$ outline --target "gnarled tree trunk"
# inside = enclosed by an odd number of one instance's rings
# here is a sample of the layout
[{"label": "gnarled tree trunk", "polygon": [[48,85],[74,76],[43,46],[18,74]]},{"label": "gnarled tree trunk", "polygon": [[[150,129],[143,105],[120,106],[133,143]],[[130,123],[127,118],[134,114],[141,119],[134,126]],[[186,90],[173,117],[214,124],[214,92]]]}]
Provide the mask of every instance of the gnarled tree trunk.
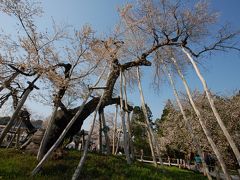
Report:
[{"label": "gnarled tree trunk", "polygon": [[[41,160],[45,153],[45,151],[50,133],[52,131],[54,124],[54,120],[55,118],[59,107],[62,107],[60,108],[64,110],[62,111],[67,111],[65,107],[61,101],[61,100],[65,93],[67,89],[67,85],[66,85],[62,87],[58,90],[58,92],[56,96],[55,94],[54,103],[54,108],[50,121],[49,121],[46,129],[42,140],[40,145],[38,153],[37,158],[39,161]],[[70,77],[70,71],[72,66],[71,64],[67,64],[61,63],[56,66],[61,66],[65,68],[64,75],[65,81],[66,79],[68,83],[68,81]]]},{"label": "gnarled tree trunk", "polygon": [[[75,115],[72,117],[71,121],[67,124],[65,128],[62,132],[58,138],[47,152],[45,148],[46,154],[44,156],[32,172],[32,175],[35,175],[40,169],[50,156],[53,151],[58,147],[63,140],[66,135],[70,129],[76,121],[77,119],[84,109],[86,103],[92,93],[93,89],[90,89],[82,103],[82,104],[79,108]],[[104,68],[104,70],[100,76],[99,77],[97,81],[94,86],[96,86],[99,82],[105,70]],[[48,139],[46,139],[46,143],[50,138],[50,133],[48,136]],[[85,135],[83,131],[83,138],[84,136]],[[83,142],[84,144],[84,139]],[[54,117],[56,117],[55,115]]]},{"label": "gnarled tree trunk", "polygon": [[[114,87],[117,80],[120,74],[120,69],[125,70],[139,65],[146,66],[150,66],[151,64],[150,62],[145,59],[145,57],[143,57],[143,58],[120,65],[117,59],[114,59],[111,66],[109,75],[107,79],[107,81],[105,85],[106,88],[103,93],[103,98],[100,109],[101,108],[105,108],[103,107],[114,104],[120,104],[120,98],[118,98],[112,97]],[[77,107],[73,109],[67,109],[67,111],[59,110],[57,113],[53,123],[53,128],[49,135],[49,137],[46,143],[46,149],[44,149],[44,154],[50,149],[64,130],[70,121],[76,114],[79,109],[79,107]],[[86,103],[81,112],[82,113],[79,113],[71,127],[66,134],[66,138],[74,135],[80,130],[85,119],[94,112],[100,99],[99,97],[95,97]],[[133,108],[129,105],[127,110],[132,111]],[[125,106],[124,109],[126,109]]]},{"label": "gnarled tree trunk", "polygon": [[[90,96],[92,92],[93,91],[89,91],[89,92],[85,98],[82,104],[79,108],[78,111],[68,124],[67,123],[66,127],[58,138],[51,147],[50,146],[48,151],[46,151],[46,149],[44,149],[46,152],[42,158],[41,159],[41,160],[32,172],[31,174],[34,175],[40,170],[43,165],[47,160],[50,156],[53,151],[58,147],[63,140],[69,130],[75,122],[77,119],[79,115],[83,110],[87,101]],[[51,137],[52,139],[52,136],[48,136]],[[47,141],[49,140],[48,138]],[[84,134],[83,135],[84,137]]]}]

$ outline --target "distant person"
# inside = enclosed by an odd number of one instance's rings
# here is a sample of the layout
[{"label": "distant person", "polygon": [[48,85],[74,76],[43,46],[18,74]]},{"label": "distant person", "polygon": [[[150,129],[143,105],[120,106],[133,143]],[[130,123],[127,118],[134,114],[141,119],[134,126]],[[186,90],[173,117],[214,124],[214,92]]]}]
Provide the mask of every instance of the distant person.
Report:
[{"label": "distant person", "polygon": [[30,114],[25,107],[22,111],[21,110],[19,115],[22,121],[26,127],[27,129],[27,133],[29,134],[33,134],[37,131],[35,127],[34,127],[30,121]]},{"label": "distant person", "polygon": [[200,166],[202,161],[201,160],[200,156],[197,154],[196,155],[194,158],[195,162],[195,169],[198,171],[200,171]]},{"label": "distant person", "polygon": [[93,147],[92,150],[94,152],[98,151],[97,150],[97,147],[95,143],[94,143],[92,147]]},{"label": "distant person", "polygon": [[210,154],[209,157],[210,163],[209,168],[210,173],[211,172],[215,170],[216,161],[214,157]]},{"label": "distant person", "polygon": [[75,144],[75,148],[78,149],[80,142],[80,137],[76,135],[73,136],[73,141]]},{"label": "distant person", "polygon": [[191,162],[193,161],[194,157],[194,153],[193,152],[189,152],[189,153],[187,157],[187,163],[189,170],[191,167]]},{"label": "distant person", "polygon": [[204,152],[204,160],[208,168],[209,172],[210,172],[214,171],[215,165],[215,160],[213,156],[209,153],[208,152]]},{"label": "distant person", "polygon": [[210,156],[208,152],[204,151],[204,160],[208,168],[209,172],[210,172]]},{"label": "distant person", "polygon": [[190,161],[190,165],[194,160],[194,152],[191,152],[189,156]]}]

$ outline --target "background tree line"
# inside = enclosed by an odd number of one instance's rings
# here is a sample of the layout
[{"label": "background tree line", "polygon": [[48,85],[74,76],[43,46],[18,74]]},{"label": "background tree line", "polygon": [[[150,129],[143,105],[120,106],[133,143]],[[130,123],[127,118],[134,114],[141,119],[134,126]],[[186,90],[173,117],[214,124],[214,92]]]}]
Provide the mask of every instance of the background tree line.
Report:
[{"label": "background tree line", "polygon": [[[191,137],[185,126],[185,123],[179,108],[174,100],[168,100],[163,111],[161,118],[156,120],[156,128],[158,135],[159,141],[161,144],[161,150],[163,153],[175,158],[182,152],[186,155],[192,152],[196,153],[197,151],[196,147],[192,141]],[[195,90],[194,95],[194,99],[202,114],[205,122],[212,135],[214,140],[218,146],[221,153],[222,153],[227,165],[233,169],[238,168],[237,162],[232,152],[230,147],[222,133],[217,123],[214,119],[213,113],[212,113],[206,98],[205,94]],[[239,120],[240,114],[240,94],[239,92],[229,97],[214,95],[214,99],[217,108],[226,125],[226,126],[234,140],[240,149],[240,124]],[[213,153],[211,148],[208,143],[197,119],[184,93],[181,97],[182,103],[194,133],[198,136],[200,141],[198,143],[203,150]]]}]

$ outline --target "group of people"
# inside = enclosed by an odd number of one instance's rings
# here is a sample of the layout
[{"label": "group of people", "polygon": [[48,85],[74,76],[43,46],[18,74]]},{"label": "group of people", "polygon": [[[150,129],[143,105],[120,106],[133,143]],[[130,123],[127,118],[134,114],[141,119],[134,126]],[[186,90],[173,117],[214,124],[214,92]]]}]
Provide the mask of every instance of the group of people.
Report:
[{"label": "group of people", "polygon": [[[204,162],[205,162],[208,168],[209,172],[210,172],[214,171],[215,167],[215,161],[216,163],[215,159],[209,152],[205,151],[204,150],[203,159],[204,157]],[[202,165],[202,160],[201,158],[197,153],[195,157],[194,158],[195,164],[195,168],[198,172],[201,169]]]}]

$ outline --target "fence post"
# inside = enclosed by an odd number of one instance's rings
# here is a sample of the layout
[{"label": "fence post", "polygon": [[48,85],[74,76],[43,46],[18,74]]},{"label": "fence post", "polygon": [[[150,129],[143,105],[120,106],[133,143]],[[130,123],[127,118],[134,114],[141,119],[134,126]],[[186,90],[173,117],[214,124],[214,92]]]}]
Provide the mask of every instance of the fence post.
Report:
[{"label": "fence post", "polygon": [[19,149],[18,148],[19,146],[19,142],[21,131],[21,129],[18,129],[16,140],[15,148]]},{"label": "fence post", "polygon": [[186,168],[186,164],[185,160],[183,160],[183,164],[184,168]]},{"label": "fence post", "polygon": [[143,150],[142,148],[140,151],[141,155],[140,153],[141,161],[142,163],[143,160],[143,153],[144,155]]}]

